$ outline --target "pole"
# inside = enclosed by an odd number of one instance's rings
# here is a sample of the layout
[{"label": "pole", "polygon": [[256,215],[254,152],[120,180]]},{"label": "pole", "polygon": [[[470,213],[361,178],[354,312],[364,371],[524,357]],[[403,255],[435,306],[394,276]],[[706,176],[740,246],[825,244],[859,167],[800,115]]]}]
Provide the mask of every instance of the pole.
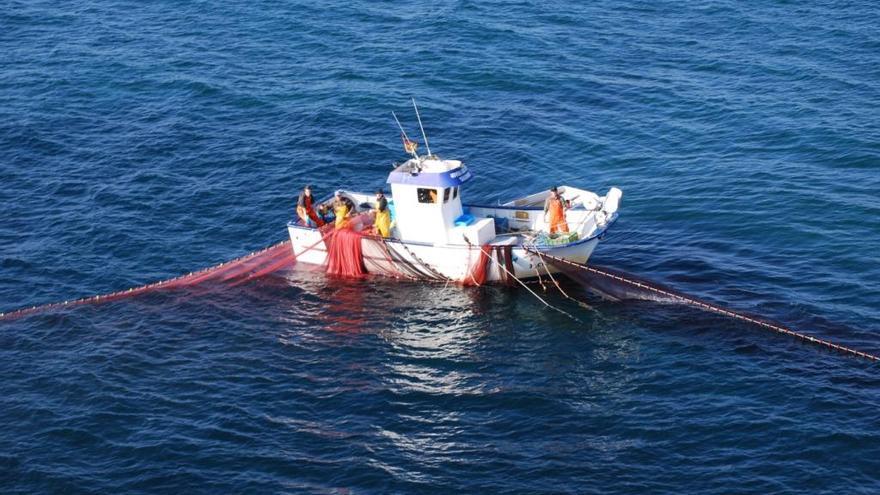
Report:
[{"label": "pole", "polygon": [[423,136],[425,143],[428,156],[432,156],[431,155],[430,149],[427,137],[425,133],[417,106],[413,97],[412,101],[415,111],[421,132]]},{"label": "pole", "polygon": [[[411,142],[408,137],[408,136],[399,121],[394,111],[391,112],[401,132],[404,139],[404,147],[406,150],[407,143]],[[410,153],[415,159],[419,158],[415,149]]]},{"label": "pole", "polygon": [[394,111],[390,112],[392,113],[393,117],[399,128],[405,139],[409,140],[409,139]]}]

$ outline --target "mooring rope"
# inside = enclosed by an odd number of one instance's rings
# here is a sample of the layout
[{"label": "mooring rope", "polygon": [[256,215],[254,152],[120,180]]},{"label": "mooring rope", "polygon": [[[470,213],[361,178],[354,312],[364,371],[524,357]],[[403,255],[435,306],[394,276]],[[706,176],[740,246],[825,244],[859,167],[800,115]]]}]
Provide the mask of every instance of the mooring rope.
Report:
[{"label": "mooring rope", "polygon": [[665,296],[674,300],[700,308],[704,310],[747,322],[775,332],[793,337],[845,353],[873,361],[880,361],[880,357],[789,329],[772,323],[738,313],[682,295],[674,293],[614,274],[591,266],[583,265],[561,258],[539,252],[530,248],[524,248],[530,252],[539,256],[544,256],[554,261],[562,263],[593,273],[606,277],[646,290]]}]

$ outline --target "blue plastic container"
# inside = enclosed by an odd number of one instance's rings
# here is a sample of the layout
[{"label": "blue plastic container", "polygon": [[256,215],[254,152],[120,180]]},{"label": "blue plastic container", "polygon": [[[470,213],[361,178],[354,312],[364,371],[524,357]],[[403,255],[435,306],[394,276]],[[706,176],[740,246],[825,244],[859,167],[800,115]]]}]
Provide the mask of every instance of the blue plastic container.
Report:
[{"label": "blue plastic container", "polygon": [[466,213],[461,215],[454,220],[454,226],[466,226],[470,225],[475,222],[475,217],[468,213]]}]

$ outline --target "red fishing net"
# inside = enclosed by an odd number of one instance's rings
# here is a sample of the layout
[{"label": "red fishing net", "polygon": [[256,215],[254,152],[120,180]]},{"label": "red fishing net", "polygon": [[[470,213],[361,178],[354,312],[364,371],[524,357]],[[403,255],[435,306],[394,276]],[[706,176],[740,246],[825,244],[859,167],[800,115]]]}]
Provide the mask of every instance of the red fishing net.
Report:
[{"label": "red fishing net", "polygon": [[361,277],[367,273],[364,263],[361,241],[364,235],[349,228],[343,228],[336,231],[332,239],[326,239],[325,241],[328,246],[327,253],[327,274],[346,277]]},{"label": "red fishing net", "polygon": [[[390,243],[378,236],[366,234],[372,223],[372,217],[366,213],[349,218],[344,228],[336,229],[330,224],[319,229],[322,235],[312,244],[304,247],[296,246],[300,255],[314,248],[326,247],[326,272],[332,276],[359,278],[370,272],[418,280],[450,281],[434,267],[424,262],[403,243]],[[246,283],[295,264],[297,260],[289,240],[242,257],[185,275],[162,281],[108,294],[37,306],[0,314],[0,320],[15,318],[45,311],[87,304],[94,304],[118,300],[160,290],[170,290],[198,286],[235,286]],[[488,277],[488,267],[493,251],[491,246],[485,245],[481,249],[475,260],[469,263],[467,275],[461,282],[467,285],[483,285]],[[497,251],[498,264],[512,269],[509,252]]]},{"label": "red fishing net", "polygon": [[480,252],[476,260],[472,263],[470,265],[468,273],[462,283],[465,285],[481,285],[485,283],[488,273],[488,266],[491,249],[490,245],[484,245],[480,247]]},{"label": "red fishing net", "polygon": [[11,319],[51,310],[82,305],[109,302],[132,297],[159,290],[169,290],[211,284],[237,285],[293,265],[296,261],[289,240],[242,257],[185,275],[158,282],[111,293],[62,302],[30,307],[6,313],[0,313],[0,320]]}]

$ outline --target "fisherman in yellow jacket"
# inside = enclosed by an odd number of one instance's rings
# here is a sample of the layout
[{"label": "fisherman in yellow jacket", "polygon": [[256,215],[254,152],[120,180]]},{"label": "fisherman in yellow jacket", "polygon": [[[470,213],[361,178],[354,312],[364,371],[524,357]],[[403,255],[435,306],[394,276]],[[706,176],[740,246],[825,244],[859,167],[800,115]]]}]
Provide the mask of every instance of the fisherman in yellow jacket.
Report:
[{"label": "fisherman in yellow jacket", "polygon": [[335,217],[335,228],[338,229],[348,227],[348,218],[354,211],[354,204],[350,199],[344,196],[342,190],[337,190],[335,193],[335,198],[332,205]]},{"label": "fisherman in yellow jacket", "polygon": [[383,191],[380,189],[376,191],[376,205],[374,225],[379,235],[381,235],[384,239],[390,237],[391,225],[391,220],[390,211],[388,208],[388,202]]}]

